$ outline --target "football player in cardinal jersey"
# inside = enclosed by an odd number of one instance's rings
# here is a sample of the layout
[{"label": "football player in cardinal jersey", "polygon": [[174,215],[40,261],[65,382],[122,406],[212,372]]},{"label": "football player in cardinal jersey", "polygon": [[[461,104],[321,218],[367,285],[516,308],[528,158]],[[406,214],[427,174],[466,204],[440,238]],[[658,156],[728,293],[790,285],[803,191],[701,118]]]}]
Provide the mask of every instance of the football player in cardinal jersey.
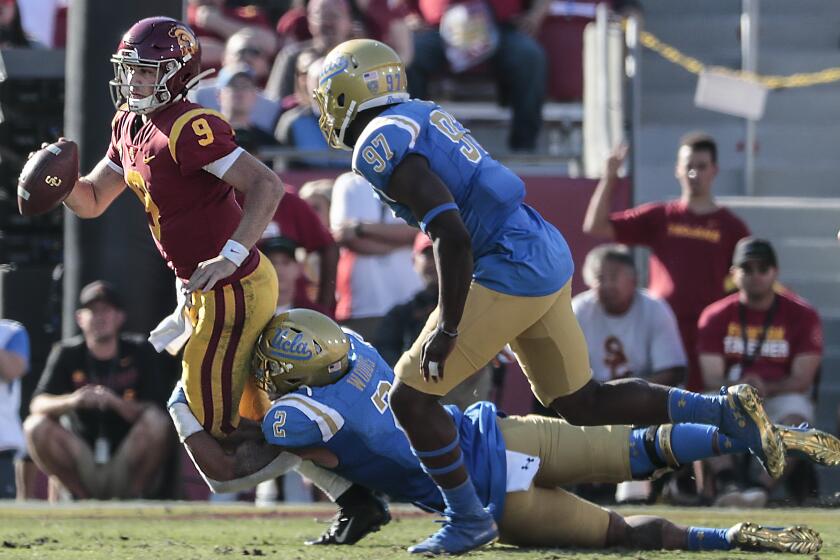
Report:
[{"label": "football player in cardinal jersey", "polygon": [[[205,430],[220,439],[234,432],[242,416],[260,420],[270,405],[264,393],[255,389],[249,373],[251,353],[258,336],[274,314],[278,289],[276,275],[269,260],[255,248],[283,194],[283,184],[276,174],[237,145],[231,127],[219,113],[187,101],[186,94],[209,71],[201,72],[201,49],[193,31],[183,23],[165,16],[141,19],[126,32],[111,59],[115,75],[110,85],[117,112],[113,119],[110,144],[106,155],[87,175],[80,178],[64,204],[83,219],[100,216],[127,186],[136,194],[145,208],[149,228],[159,251],[180,280],[187,298],[186,320],[193,327],[184,351],[182,381],[189,407]],[[305,473],[335,497],[350,485],[328,473],[319,481],[317,473]],[[236,201],[234,190],[245,195],[242,208]]]}]

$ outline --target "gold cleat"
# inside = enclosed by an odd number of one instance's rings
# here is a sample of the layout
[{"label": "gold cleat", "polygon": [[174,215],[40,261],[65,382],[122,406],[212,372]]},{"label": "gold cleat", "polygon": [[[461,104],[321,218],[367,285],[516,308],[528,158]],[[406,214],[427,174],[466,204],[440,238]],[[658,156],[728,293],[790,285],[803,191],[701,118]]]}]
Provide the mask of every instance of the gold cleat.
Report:
[{"label": "gold cleat", "polygon": [[765,527],[752,523],[746,522],[737,524],[730,529],[733,544],[742,549],[756,551],[772,551],[805,554],[817,553],[822,547],[822,539],[816,531],[805,526],[799,525],[785,528]]},{"label": "gold cleat", "polygon": [[785,450],[781,436],[768,417],[763,407],[762,401],[754,387],[744,384],[728,387],[727,398],[730,409],[741,427],[746,427],[746,420],[738,410],[739,409],[747,414],[758,430],[760,441],[760,449],[750,448],[763,465],[772,478],[777,479],[782,476],[785,466]]},{"label": "gold cleat", "polygon": [[800,452],[805,455],[813,462],[820,465],[831,467],[840,466],[840,439],[823,431],[808,427],[803,428],[777,425],[777,429],[787,450]]}]

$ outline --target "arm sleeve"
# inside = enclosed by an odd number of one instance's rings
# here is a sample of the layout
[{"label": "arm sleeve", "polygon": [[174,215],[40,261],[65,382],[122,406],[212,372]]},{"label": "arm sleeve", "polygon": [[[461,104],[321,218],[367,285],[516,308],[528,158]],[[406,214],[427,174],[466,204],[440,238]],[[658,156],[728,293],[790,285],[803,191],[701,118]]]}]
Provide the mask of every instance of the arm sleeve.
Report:
[{"label": "arm sleeve", "polygon": [[270,444],[291,448],[319,445],[323,443],[321,431],[314,420],[310,420],[301,410],[277,402],[264,417],[262,427],[265,438]]},{"label": "arm sleeve", "polygon": [[107,157],[113,170],[118,173],[123,173],[121,158],[120,136],[119,132],[120,126],[124,112],[120,109],[115,115],[111,124],[111,137],[107,152]]},{"label": "arm sleeve", "polygon": [[[801,354],[822,354],[823,350],[823,333],[820,319],[817,313],[813,309],[805,308],[800,316],[799,322],[794,331],[798,334],[794,341],[794,346],[791,350],[791,356],[795,356]],[[788,328],[795,326],[791,325]]]},{"label": "arm sleeve", "polygon": [[616,242],[631,244],[649,245],[660,235],[665,216],[664,211],[664,206],[658,203],[653,203],[610,214],[609,220],[614,229]]},{"label": "arm sleeve", "polygon": [[[318,216],[308,203],[294,194],[286,193],[284,199],[288,197],[288,203],[293,208],[291,214],[296,222],[296,229],[299,239],[294,240],[308,252],[316,252],[335,243],[334,239],[329,231],[323,224]],[[280,226],[282,232],[284,228],[281,221]]]},{"label": "arm sleeve", "polygon": [[651,343],[651,361],[653,372],[668,368],[687,365],[686,355],[679,332],[678,324],[675,316],[669,305],[663,300],[654,299],[652,307],[652,318],[651,325],[653,336]]},{"label": "arm sleeve", "polygon": [[364,136],[357,141],[352,160],[354,171],[366,179],[377,189],[387,195],[387,188],[394,170],[413,149],[420,132],[420,126],[416,121],[401,115],[392,115],[373,119],[364,132]]},{"label": "arm sleeve", "polygon": [[360,221],[369,222],[378,222],[381,215],[381,204],[373,194],[373,190],[365,178],[352,173],[346,173],[337,178],[333,187],[330,211],[330,226],[335,229],[339,228],[348,222]]},{"label": "arm sleeve", "polygon": [[698,321],[697,344],[697,353],[724,354],[725,320],[725,314],[717,310],[713,304],[705,309],[702,313]]},{"label": "arm sleeve", "polygon": [[184,176],[193,173],[227,156],[237,148],[234,138],[233,130],[221,114],[210,109],[200,108],[188,111],[179,117],[173,124],[169,137],[169,146],[170,154]]},{"label": "arm sleeve", "polygon": [[71,377],[68,370],[68,352],[70,351],[58,342],[52,349],[48,357],[47,362],[38,384],[34,392],[33,397],[43,393],[55,395],[67,394],[71,392],[73,387]]}]

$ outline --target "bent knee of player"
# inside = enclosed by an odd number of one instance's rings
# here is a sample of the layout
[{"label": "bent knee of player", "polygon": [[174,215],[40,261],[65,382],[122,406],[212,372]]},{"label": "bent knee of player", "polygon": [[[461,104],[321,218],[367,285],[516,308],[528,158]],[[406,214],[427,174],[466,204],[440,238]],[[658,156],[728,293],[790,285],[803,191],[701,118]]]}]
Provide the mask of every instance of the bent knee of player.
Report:
[{"label": "bent knee of player", "polygon": [[410,421],[415,418],[425,416],[427,410],[429,406],[434,406],[439,397],[423,393],[397,380],[392,387],[389,393],[389,403],[394,413],[401,421],[406,420]]},{"label": "bent knee of player", "polygon": [[591,425],[597,414],[598,389],[601,383],[591,379],[587,384],[574,393],[555,399],[551,404],[551,408],[559,415],[571,424],[576,425]]}]

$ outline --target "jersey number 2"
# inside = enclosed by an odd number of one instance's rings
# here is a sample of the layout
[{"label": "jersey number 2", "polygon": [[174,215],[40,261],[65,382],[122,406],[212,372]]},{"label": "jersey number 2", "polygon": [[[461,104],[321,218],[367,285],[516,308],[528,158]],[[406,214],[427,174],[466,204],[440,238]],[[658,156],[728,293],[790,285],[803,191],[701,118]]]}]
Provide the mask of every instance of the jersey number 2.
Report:
[{"label": "jersey number 2", "polygon": [[378,382],[375,392],[369,397],[380,414],[384,414],[389,405],[387,400],[388,394],[391,388],[392,384],[384,379]]},{"label": "jersey number 2", "polygon": [[275,421],[272,426],[273,430],[274,436],[280,438],[284,438],[286,434],[285,429],[282,429],[286,422],[286,418],[287,416],[285,411],[279,410],[275,412]]}]

